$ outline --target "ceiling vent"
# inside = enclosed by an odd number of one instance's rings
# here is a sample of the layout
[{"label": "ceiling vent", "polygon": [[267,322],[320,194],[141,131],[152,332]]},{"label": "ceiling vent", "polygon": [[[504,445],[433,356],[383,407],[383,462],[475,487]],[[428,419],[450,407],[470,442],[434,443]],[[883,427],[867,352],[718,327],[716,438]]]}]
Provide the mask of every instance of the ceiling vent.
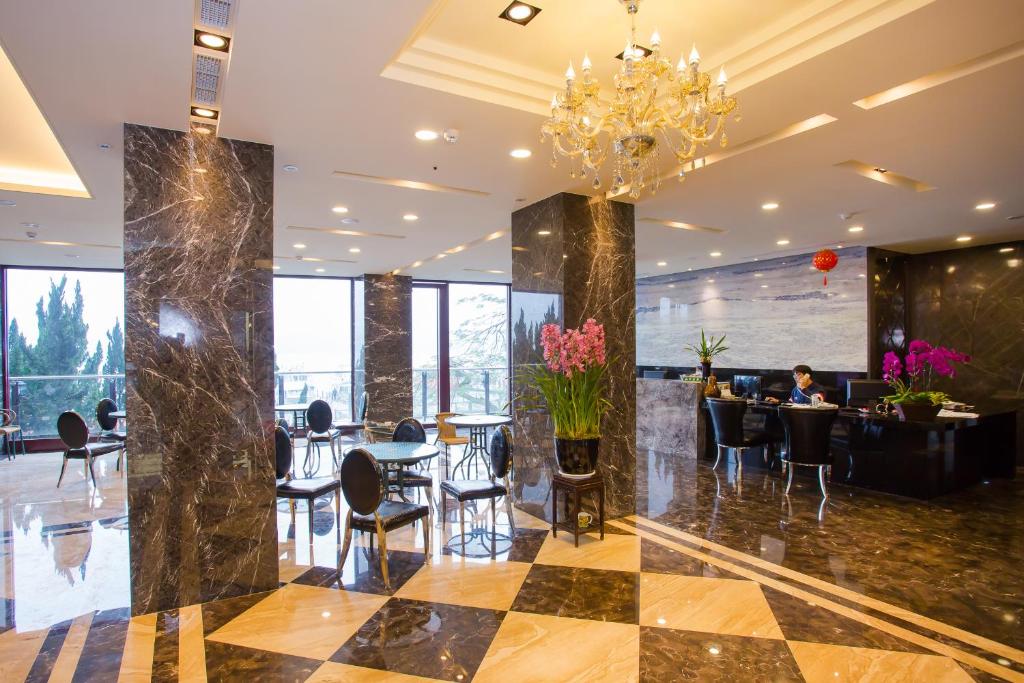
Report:
[{"label": "ceiling vent", "polygon": [[193,101],[198,104],[215,105],[218,100],[218,89],[222,60],[205,55],[197,54],[195,58],[195,63]]},{"label": "ceiling vent", "polygon": [[215,27],[221,29],[228,29],[233,0],[200,0],[199,23],[209,27]]}]

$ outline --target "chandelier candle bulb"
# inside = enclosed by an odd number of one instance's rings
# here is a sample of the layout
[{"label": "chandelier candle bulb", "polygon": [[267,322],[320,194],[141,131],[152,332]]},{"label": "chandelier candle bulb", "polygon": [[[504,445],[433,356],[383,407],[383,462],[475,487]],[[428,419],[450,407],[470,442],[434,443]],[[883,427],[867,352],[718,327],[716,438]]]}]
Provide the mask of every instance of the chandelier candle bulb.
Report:
[{"label": "chandelier candle bulb", "polygon": [[658,31],[654,31],[651,36],[650,41],[652,46],[656,51],[660,47],[661,39],[660,35]]},{"label": "chandelier candle bulb", "polygon": [[572,62],[570,59],[569,65],[567,69],[565,75],[568,83],[571,87],[571,85],[575,79],[575,73]]},{"label": "chandelier candle bulb", "polygon": [[689,57],[689,64],[694,66],[699,65],[700,60],[700,56],[695,44],[692,47]]},{"label": "chandelier candle bulb", "polygon": [[723,65],[720,69],[718,80],[717,82],[720,88],[724,89],[724,88],[727,83],[727,78],[726,73]]},{"label": "chandelier candle bulb", "polygon": [[585,76],[589,74],[592,68],[591,62],[587,53],[586,52],[582,62],[582,69]]}]

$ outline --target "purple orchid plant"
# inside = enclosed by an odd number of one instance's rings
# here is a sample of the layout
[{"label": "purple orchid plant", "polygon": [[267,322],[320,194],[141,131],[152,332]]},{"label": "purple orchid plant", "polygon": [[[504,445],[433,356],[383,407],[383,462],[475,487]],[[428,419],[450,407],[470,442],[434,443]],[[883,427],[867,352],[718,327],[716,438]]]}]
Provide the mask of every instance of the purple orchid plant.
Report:
[{"label": "purple orchid plant", "polygon": [[924,340],[915,340],[910,342],[907,353],[902,360],[895,352],[887,352],[883,359],[883,378],[896,393],[884,398],[894,404],[909,403],[939,405],[950,399],[945,392],[931,390],[933,378],[937,376],[952,378],[956,376],[956,364],[970,363],[969,355],[941,346],[934,347]]}]

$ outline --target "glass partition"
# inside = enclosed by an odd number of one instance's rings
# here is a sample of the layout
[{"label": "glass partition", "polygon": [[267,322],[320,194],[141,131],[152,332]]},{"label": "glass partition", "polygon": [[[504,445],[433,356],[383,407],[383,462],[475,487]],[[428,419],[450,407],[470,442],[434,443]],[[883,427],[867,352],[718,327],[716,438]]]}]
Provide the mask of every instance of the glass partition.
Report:
[{"label": "glass partition", "polygon": [[74,410],[84,417],[93,430],[98,429],[95,419],[96,405],[102,397],[109,397],[122,408],[125,404],[123,319],[124,315],[124,281],[122,272],[103,271],[9,268],[7,274],[5,317],[8,339],[9,406],[17,415],[26,437],[52,437],[57,435],[56,418],[65,410]]},{"label": "glass partition", "polygon": [[415,284],[412,291],[412,347],[413,369],[412,376],[413,414],[419,421],[432,422],[440,409],[439,393],[440,345],[439,325],[441,288],[434,285],[423,285]]},{"label": "glass partition", "polygon": [[509,391],[508,287],[503,285],[452,283],[448,285],[449,303],[450,410],[459,413],[498,413],[508,411]]}]

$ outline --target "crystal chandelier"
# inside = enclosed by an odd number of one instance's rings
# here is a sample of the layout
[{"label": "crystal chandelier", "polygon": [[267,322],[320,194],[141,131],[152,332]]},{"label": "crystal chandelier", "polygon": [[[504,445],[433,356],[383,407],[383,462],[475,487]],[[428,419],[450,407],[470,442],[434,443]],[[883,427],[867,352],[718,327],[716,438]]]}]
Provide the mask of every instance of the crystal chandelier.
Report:
[{"label": "crystal chandelier", "polygon": [[[614,79],[615,94],[607,108],[601,104],[599,83],[591,74],[591,62],[586,55],[582,63],[582,79],[578,79],[571,62],[566,73],[566,87],[552,98],[552,116],[543,124],[541,140],[552,137],[552,166],[556,166],[559,154],[570,159],[572,178],[593,175],[593,189],[601,188],[600,169],[611,151],[612,160],[612,191],[618,193],[628,184],[630,197],[637,199],[646,187],[654,193],[660,184],[658,168],[659,144],[665,144],[681,166],[695,157],[698,149],[720,135],[721,147],[728,145],[723,122],[738,107],[735,98],[726,95],[726,75],[722,68],[715,88],[711,88],[711,76],[699,71],[700,57],[696,48],[674,68],[662,55],[658,32],[652,35],[650,52],[636,45],[636,16],[640,0],[620,0],[631,17],[631,35],[622,56],[623,64]],[[685,178],[684,170],[679,171],[679,181]]]}]

